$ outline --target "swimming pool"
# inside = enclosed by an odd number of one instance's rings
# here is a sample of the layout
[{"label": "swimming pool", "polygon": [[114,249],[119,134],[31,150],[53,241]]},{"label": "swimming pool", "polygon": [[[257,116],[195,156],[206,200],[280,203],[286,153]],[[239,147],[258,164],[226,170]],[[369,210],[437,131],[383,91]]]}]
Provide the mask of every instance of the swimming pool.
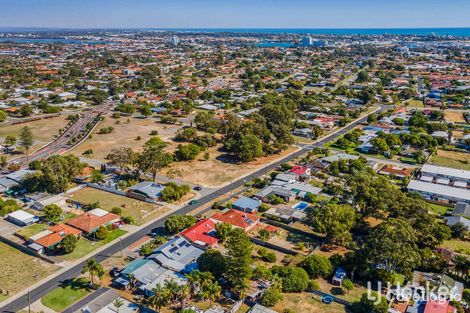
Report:
[{"label": "swimming pool", "polygon": [[299,210],[303,210],[307,208],[309,205],[308,203],[304,202],[301,202],[297,203],[297,204],[293,206],[293,209]]}]

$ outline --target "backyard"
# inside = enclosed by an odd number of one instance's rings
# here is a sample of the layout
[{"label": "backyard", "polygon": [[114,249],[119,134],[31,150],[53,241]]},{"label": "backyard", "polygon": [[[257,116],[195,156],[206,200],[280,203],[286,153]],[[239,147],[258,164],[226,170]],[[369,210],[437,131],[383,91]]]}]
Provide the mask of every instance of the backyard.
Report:
[{"label": "backyard", "polygon": [[45,296],[41,300],[42,304],[51,309],[57,312],[61,312],[65,309],[84,297],[92,291],[89,288],[89,281],[83,278],[74,278],[76,279],[69,280],[62,282],[61,286],[55,289],[51,292]]},{"label": "backyard", "polygon": [[315,296],[310,293],[304,292],[302,293],[291,293],[283,294],[283,300],[276,304],[272,309],[277,312],[311,312],[334,313],[345,313],[346,311],[345,307],[337,303],[333,303],[328,305],[322,303],[319,296]]},{"label": "backyard", "polygon": [[468,153],[453,151],[441,150],[439,149],[432,157],[429,162],[439,166],[455,168],[465,170],[470,170],[470,156]]},{"label": "backyard", "polygon": [[[2,289],[8,292],[10,296],[15,294],[36,282],[48,276],[58,268],[51,264],[45,262],[38,258],[28,255],[0,241],[0,256],[1,254],[0,263],[1,272],[0,279],[0,285]],[[5,299],[7,297],[0,297],[0,301]]]},{"label": "backyard", "polygon": [[155,218],[168,212],[168,208],[163,207],[134,199],[99,190],[91,187],[87,187],[79,190],[70,195],[70,199],[85,204],[99,202],[99,207],[106,210],[110,211],[115,207],[119,207],[122,211],[122,217],[131,216],[135,219],[136,225],[141,225]]},{"label": "backyard", "polygon": [[444,118],[446,122],[461,123],[465,123],[465,118],[464,120],[463,112],[457,111],[453,111],[447,110],[445,113],[445,118]]}]

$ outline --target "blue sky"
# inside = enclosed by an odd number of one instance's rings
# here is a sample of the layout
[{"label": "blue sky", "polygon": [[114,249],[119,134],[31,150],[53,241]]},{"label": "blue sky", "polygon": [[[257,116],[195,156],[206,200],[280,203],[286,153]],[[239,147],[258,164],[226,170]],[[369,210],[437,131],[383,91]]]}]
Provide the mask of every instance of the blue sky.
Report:
[{"label": "blue sky", "polygon": [[470,0],[283,0],[126,0],[0,0],[0,27],[78,27],[82,28],[105,27],[191,28],[238,28],[246,27],[275,28],[371,28],[404,27],[470,27]]}]

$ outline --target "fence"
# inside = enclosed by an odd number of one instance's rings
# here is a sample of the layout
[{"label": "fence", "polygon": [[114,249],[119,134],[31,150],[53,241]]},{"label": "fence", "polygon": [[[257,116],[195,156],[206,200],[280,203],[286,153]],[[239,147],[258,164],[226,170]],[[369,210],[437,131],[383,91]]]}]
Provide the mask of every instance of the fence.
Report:
[{"label": "fence", "polygon": [[0,236],[0,241],[5,243],[5,244],[9,245],[14,248],[19,250],[26,254],[42,259],[42,260],[52,264],[58,263],[55,260],[44,255],[38,253],[21,244],[14,241],[3,236]]}]

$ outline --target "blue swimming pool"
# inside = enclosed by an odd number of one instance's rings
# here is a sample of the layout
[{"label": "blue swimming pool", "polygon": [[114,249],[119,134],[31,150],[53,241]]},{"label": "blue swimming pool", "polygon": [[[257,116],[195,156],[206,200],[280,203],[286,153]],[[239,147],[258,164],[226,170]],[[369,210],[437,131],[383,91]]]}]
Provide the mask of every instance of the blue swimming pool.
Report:
[{"label": "blue swimming pool", "polygon": [[301,210],[305,210],[309,205],[308,203],[304,202],[300,202],[298,203],[292,207],[294,208],[292,209]]}]

